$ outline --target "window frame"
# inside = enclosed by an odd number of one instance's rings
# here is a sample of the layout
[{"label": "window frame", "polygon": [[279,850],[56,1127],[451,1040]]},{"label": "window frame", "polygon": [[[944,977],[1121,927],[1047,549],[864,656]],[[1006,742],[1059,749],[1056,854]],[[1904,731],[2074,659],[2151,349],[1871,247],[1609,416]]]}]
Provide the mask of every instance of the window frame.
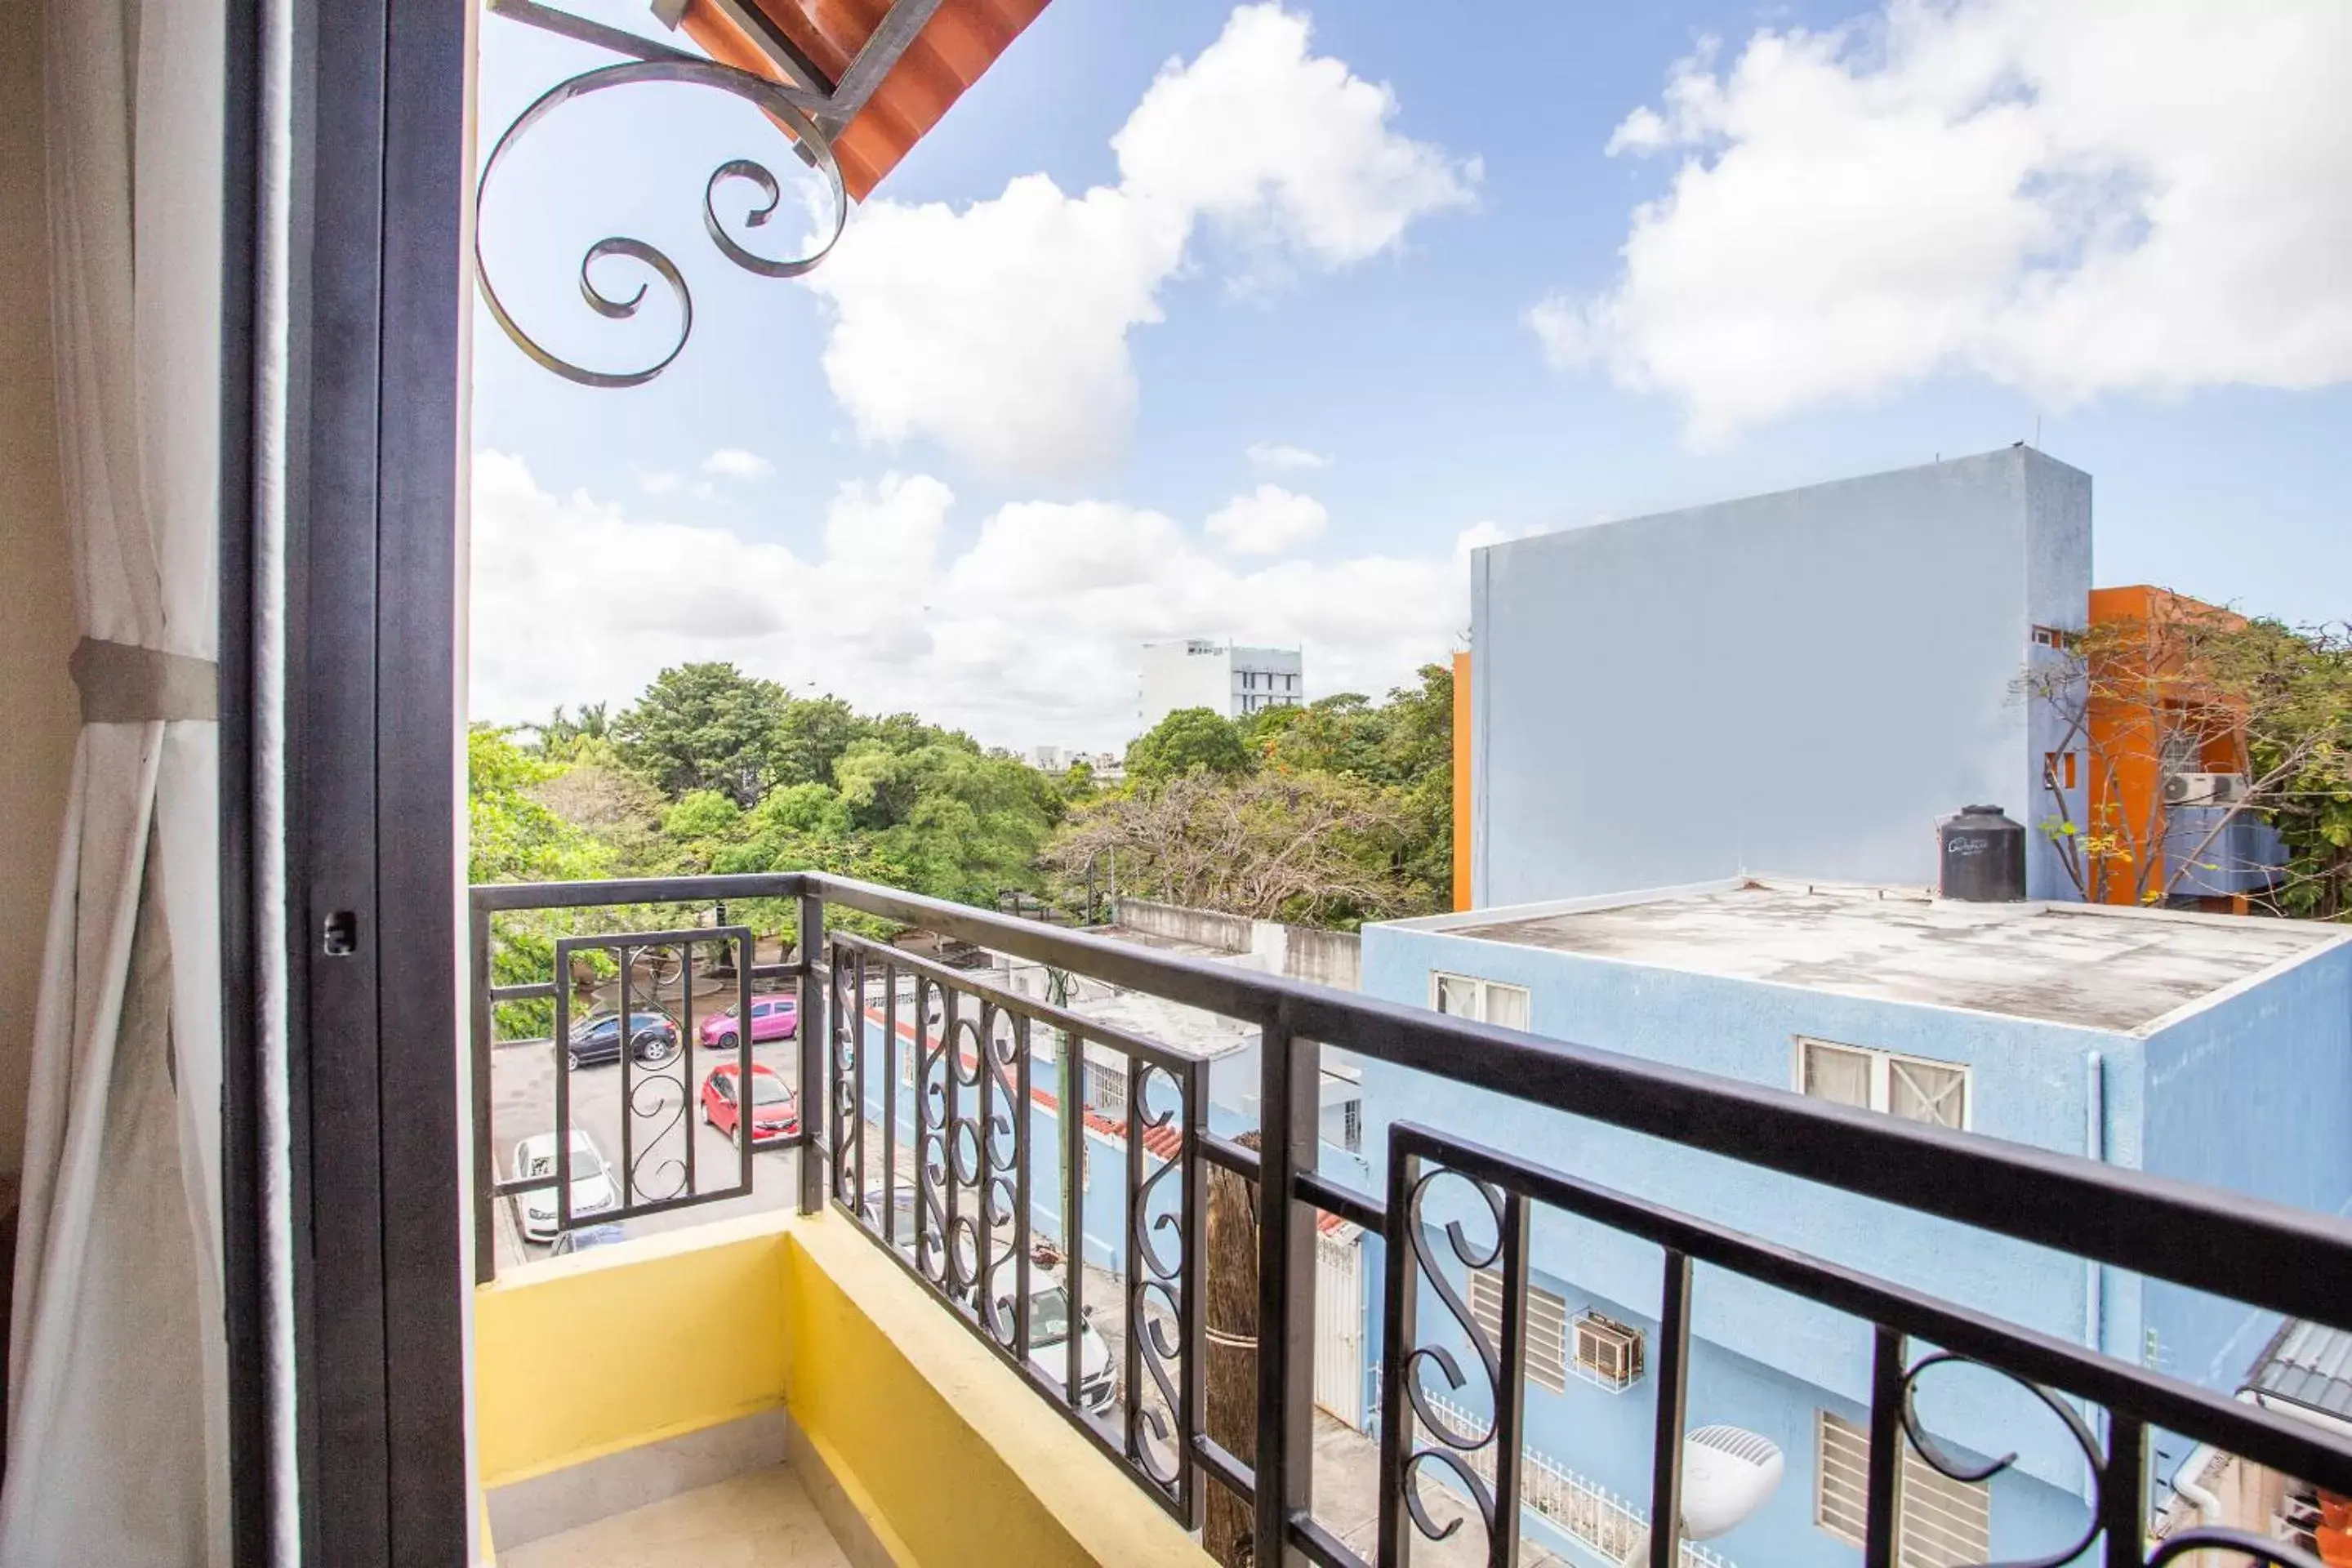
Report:
[{"label": "window frame", "polygon": [[[1587,1382],[1576,1370],[1571,1316],[1565,1297],[1528,1279],[1525,1321],[1527,1381],[1552,1393],[1564,1394],[1571,1375]],[[1496,1268],[1475,1268],[1469,1271],[1465,1301],[1475,1321],[1499,1352],[1502,1277]]]},{"label": "window frame", "polygon": [[[1895,1498],[1895,1559],[1898,1568],[1950,1568],[1990,1557],[1991,1490],[1984,1482],[1958,1482],[1930,1467],[1908,1439],[1903,1440]],[[1869,1428],[1825,1408],[1815,1408],[1812,1523],[1817,1530],[1857,1548],[1865,1545],[1860,1529],[1866,1528]],[[1832,1519],[1829,1510],[1829,1438],[1834,1427],[1841,1447],[1853,1451],[1840,1459],[1841,1468],[1862,1468],[1861,1497],[1839,1500],[1838,1513],[1853,1517],[1857,1528],[1850,1531],[1843,1517]],[[1933,1492],[1936,1520],[1919,1519],[1906,1500],[1914,1486]],[[1914,1538],[1913,1531],[1930,1531],[1958,1542],[1957,1547],[1936,1545]],[[1971,1533],[1981,1525],[1981,1539],[1958,1540],[1962,1531],[1952,1527],[1956,1521]],[[1974,1518],[1960,1518],[1954,1506],[1964,1501],[1978,1510]]]},{"label": "window frame", "polygon": [[[1793,1035],[1791,1085],[1799,1094],[1833,1103],[1847,1103],[1812,1093],[1807,1088],[1807,1060],[1809,1048],[1817,1047],[1864,1057],[1868,1064],[1870,1085],[1868,1104],[1858,1107],[1879,1114],[1897,1115],[1893,1107],[1894,1069],[1902,1064],[1958,1074],[1962,1112],[1956,1131],[1975,1131],[1976,1100],[1973,1064],[1859,1046],[1818,1036]],[[1949,1126],[1945,1122],[1906,1117],[1923,1125]]]},{"label": "window frame", "polygon": [[[1447,1016],[1489,1023],[1493,1022],[1492,997],[1498,991],[1514,994],[1521,1000],[1528,1021],[1526,1025],[1502,1026],[1532,1027],[1532,988],[1528,986],[1452,971],[1432,969],[1429,973],[1428,1007]],[[1474,1009],[1467,1013],[1448,1013],[1441,1005],[1444,985],[1448,981],[1473,986]]]}]

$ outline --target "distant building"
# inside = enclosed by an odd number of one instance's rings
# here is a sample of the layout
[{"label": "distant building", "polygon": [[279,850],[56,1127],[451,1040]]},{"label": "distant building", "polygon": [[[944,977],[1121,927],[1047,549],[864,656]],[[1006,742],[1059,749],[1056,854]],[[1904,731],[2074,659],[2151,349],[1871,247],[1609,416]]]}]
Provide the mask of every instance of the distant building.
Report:
[{"label": "distant building", "polygon": [[1173,710],[1204,707],[1229,718],[1244,718],[1271,707],[1301,705],[1304,701],[1302,651],[1191,638],[1142,644],[1138,734],[1150,730]]},{"label": "distant building", "polygon": [[[1365,926],[1360,949],[1363,992],[1675,1066],[2251,1194],[2328,1215],[2352,1204],[2352,931],[2325,924],[2069,902],[1963,903],[1909,889],[1734,880]],[[1404,1118],[1557,1164],[1620,1190],[2231,1394],[2282,1329],[2277,1316],[2022,1243],[1956,1229],[1948,1223],[1370,1059],[1359,1058],[1368,1193],[1384,1190],[1388,1123]],[[1781,1450],[1787,1471],[1768,1506],[1708,1548],[1739,1568],[1853,1563],[1871,1364],[1867,1331],[1829,1309],[1728,1274],[1712,1274],[1695,1293],[1688,1425],[1727,1424],[1762,1436]],[[1564,1214],[1539,1209],[1533,1221],[1528,1448],[1598,1493],[1644,1496],[1652,1460],[1652,1402],[1635,1388],[1659,1328],[1655,1247]],[[2083,1457],[2056,1423],[2025,1421],[1991,1378],[1939,1390],[1928,1416],[1937,1434],[1970,1456],[2018,1452],[2017,1465],[1983,1485],[1954,1482],[1906,1462],[1901,1562],[1927,1565],[2019,1559],[2084,1524]],[[2211,1458],[2159,1434],[2151,1468],[2158,1483]],[[1378,1304],[1366,1298],[1367,1383],[1377,1362]],[[1433,1200],[1423,1217],[1433,1229],[1459,1215]],[[1473,1280],[1468,1302],[1488,1314],[1495,1295]]]},{"label": "distant building", "polygon": [[[1967,803],[1996,804],[2029,827],[2050,816],[2044,760],[2065,750],[2051,709],[2023,698],[2020,679],[2034,661],[2054,659],[2085,622],[2092,572],[2092,479],[2029,447],[2014,447],[1979,456],[1509,542],[1472,555],[1473,648],[1468,708],[1469,901],[1478,907],[1622,891],[1751,873],[1919,885],[1936,878],[1936,822]],[[2074,896],[2056,852],[2038,831],[2031,844],[2028,888],[2037,899]]]},{"label": "distant building", "polygon": [[1108,784],[1123,782],[1125,775],[1124,758],[1114,752],[1092,752],[1042,744],[1019,754],[1021,759],[1040,771],[1051,773],[1062,773],[1082,763],[1089,769],[1097,784]]}]

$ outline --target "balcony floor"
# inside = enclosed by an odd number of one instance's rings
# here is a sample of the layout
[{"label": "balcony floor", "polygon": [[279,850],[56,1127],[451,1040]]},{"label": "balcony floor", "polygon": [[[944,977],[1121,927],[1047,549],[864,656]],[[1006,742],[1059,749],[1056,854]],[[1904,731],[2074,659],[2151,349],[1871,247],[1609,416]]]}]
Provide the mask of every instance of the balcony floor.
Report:
[{"label": "balcony floor", "polygon": [[852,1568],[793,1473],[778,1465],[691,1491],[497,1553],[501,1568]]}]

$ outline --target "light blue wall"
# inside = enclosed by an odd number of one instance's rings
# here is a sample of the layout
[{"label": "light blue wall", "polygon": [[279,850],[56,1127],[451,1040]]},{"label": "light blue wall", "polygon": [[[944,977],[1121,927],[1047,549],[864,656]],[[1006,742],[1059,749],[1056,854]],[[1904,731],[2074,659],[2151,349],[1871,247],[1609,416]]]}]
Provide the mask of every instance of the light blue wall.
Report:
[{"label": "light blue wall", "polygon": [[[2152,1033],[2147,1044],[2145,1168],[2152,1173],[2229,1188],[2328,1214],[2352,1209],[2352,945],[2342,944]],[[2142,1353],[2153,1331],[2157,1363],[2163,1371],[2233,1392],[2278,1324],[2276,1316],[2156,1280],[2140,1285],[2138,1332],[2124,1341]],[[2177,1458],[2185,1445],[2172,1439],[2164,1445]]]},{"label": "light blue wall", "polygon": [[[2091,1054],[2130,1059],[2137,1044],[2105,1032],[1643,966],[1433,931],[1374,925],[1363,931],[1363,989],[1370,994],[1426,1005],[1432,970],[1474,974],[1529,988],[1533,1033],[1782,1089],[1793,1086],[1794,1037],[1801,1034],[1969,1065],[1978,1131],[2076,1154],[2090,1145]],[[2078,1259],[1506,1098],[1365,1060],[1365,1144],[1376,1181],[1384,1182],[1387,1126],[1395,1120],[1419,1121],[1601,1184],[2081,1342],[2090,1313],[2088,1268]],[[1740,1278],[1709,1274],[1694,1299],[1694,1331],[1723,1349],[1856,1403],[1867,1398],[1869,1357],[1852,1321]],[[1538,1211],[1533,1257],[1589,1292],[1655,1313],[1656,1249],[1565,1214]],[[1944,1429],[1958,1443],[2021,1449],[2024,1468],[2064,1489],[2080,1485],[2080,1457],[2054,1422],[2018,1424],[2007,1405],[1956,1397]],[[2105,1140],[2116,1141],[2139,1114],[2135,1080],[2121,1070],[2105,1075]]]},{"label": "light blue wall", "polygon": [[[2034,625],[2081,626],[2091,580],[2090,477],[2021,447],[1918,468],[1512,542],[1475,552],[1473,562],[1473,897],[1479,908],[1712,879],[1748,870],[1844,880],[1923,884],[1935,879],[1934,823],[1966,803],[1997,803],[2030,826],[2051,814],[2038,784],[2045,742],[2018,689]],[[2035,835],[2029,874],[2036,897],[2071,896],[2048,846]]]}]

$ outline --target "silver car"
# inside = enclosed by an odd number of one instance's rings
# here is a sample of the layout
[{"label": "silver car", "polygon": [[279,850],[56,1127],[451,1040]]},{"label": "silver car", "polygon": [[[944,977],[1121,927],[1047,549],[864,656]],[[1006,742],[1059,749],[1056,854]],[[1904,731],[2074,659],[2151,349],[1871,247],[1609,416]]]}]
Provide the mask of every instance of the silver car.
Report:
[{"label": "silver car", "polygon": [[[571,1134],[571,1209],[575,1217],[604,1212],[618,1205],[618,1191],[610,1167],[587,1132],[575,1129]],[[521,1232],[528,1240],[542,1244],[551,1242],[562,1228],[558,1190],[552,1185],[518,1194]],[[558,1147],[554,1132],[534,1134],[517,1142],[513,1154],[513,1175],[518,1181],[556,1176]]]}]

